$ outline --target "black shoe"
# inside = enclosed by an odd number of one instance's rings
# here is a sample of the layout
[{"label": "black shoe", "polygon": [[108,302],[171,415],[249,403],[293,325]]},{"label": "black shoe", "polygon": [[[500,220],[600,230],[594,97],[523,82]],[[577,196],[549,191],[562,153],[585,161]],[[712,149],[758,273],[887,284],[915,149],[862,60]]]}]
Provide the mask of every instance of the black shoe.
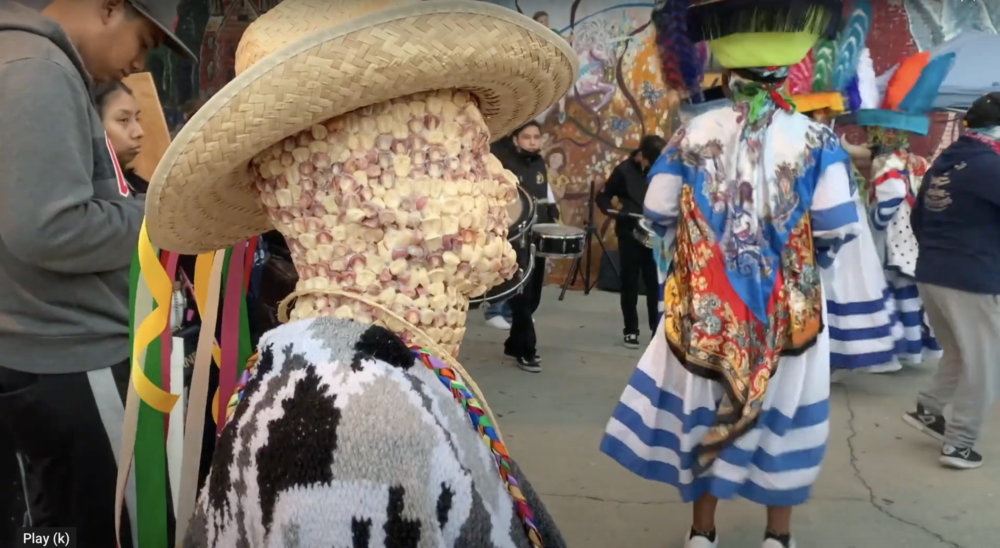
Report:
[{"label": "black shoe", "polygon": [[638,334],[625,334],[623,340],[625,348],[636,349],[639,347],[639,338]]},{"label": "black shoe", "polygon": [[537,355],[533,357],[519,357],[505,352],[506,357],[515,361],[518,367],[524,371],[536,373],[541,372],[541,359]]},{"label": "black shoe", "polygon": [[940,464],[946,467],[963,470],[967,470],[979,468],[983,465],[983,456],[971,448],[958,448],[948,444],[944,444],[939,459]]},{"label": "black shoe", "polygon": [[922,405],[918,404],[916,411],[905,413],[903,417],[904,422],[940,442],[944,442],[944,437],[946,425],[946,421],[943,415],[928,413]]},{"label": "black shoe", "polygon": [[516,362],[518,367],[524,371],[534,373],[540,373],[542,369],[540,364],[536,358],[532,357],[533,358],[516,358]]}]

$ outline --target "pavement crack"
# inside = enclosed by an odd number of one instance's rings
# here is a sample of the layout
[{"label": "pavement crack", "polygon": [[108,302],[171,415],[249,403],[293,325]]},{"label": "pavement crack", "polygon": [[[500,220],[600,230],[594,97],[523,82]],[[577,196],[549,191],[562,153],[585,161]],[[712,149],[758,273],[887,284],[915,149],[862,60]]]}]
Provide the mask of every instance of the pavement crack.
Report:
[{"label": "pavement crack", "polygon": [[919,524],[896,515],[887,509],[881,504],[873,488],[864,477],[859,466],[853,439],[858,435],[855,425],[855,413],[851,402],[850,391],[845,385],[844,389],[848,419],[847,423],[849,434],[846,440],[849,450],[850,464],[855,476],[868,492],[870,505],[887,517],[898,522],[918,529],[942,543],[955,548],[965,548],[955,542],[947,539],[941,535]]}]

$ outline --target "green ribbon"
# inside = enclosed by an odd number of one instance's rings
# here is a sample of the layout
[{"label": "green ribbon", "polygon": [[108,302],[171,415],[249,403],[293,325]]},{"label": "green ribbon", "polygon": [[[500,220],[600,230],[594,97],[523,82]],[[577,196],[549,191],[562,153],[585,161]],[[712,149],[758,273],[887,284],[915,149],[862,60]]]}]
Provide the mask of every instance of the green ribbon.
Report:
[{"label": "green ribbon", "polygon": [[[133,473],[135,478],[137,515],[129,517],[137,521],[138,540],[136,548],[169,548],[167,520],[167,490],[165,436],[165,416],[140,400],[134,455]],[[129,317],[129,349],[133,348],[134,331],[137,326],[136,316],[136,303],[139,284],[143,283],[136,249],[130,268]],[[160,339],[158,336],[147,348],[144,369],[149,380],[158,386],[162,385]]]}]

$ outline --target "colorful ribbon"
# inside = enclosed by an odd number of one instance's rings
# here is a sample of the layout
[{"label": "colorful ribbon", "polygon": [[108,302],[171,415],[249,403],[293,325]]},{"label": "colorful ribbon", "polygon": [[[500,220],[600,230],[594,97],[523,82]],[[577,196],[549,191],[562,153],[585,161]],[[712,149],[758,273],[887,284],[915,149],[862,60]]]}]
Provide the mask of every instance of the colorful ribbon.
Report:
[{"label": "colorful ribbon", "polygon": [[466,410],[474,428],[493,455],[502,481],[514,501],[518,515],[521,520],[530,543],[535,548],[541,548],[542,544],[540,534],[534,522],[533,514],[520,488],[516,478],[510,473],[511,467],[509,455],[489,418],[477,400],[453,371],[440,360],[422,348],[415,347],[410,349],[422,364],[435,373],[444,386],[450,390],[456,401]]},{"label": "colorful ribbon", "polygon": [[[172,294],[172,284],[167,273],[160,262],[157,252],[153,247],[148,236],[145,220],[141,228],[136,254],[142,279],[144,280],[155,303],[152,311],[135,330],[132,352],[132,382],[138,395],[143,402],[161,413],[169,414],[179,397],[162,389],[149,379],[143,370],[141,359],[152,343],[157,340],[168,325]],[[154,350],[159,353],[159,347]]]}]

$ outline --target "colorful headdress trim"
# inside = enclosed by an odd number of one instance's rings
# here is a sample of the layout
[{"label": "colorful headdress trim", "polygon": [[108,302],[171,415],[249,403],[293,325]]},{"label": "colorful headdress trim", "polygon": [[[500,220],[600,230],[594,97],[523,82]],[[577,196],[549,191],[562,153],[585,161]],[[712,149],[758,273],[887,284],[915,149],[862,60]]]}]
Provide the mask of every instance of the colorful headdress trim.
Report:
[{"label": "colorful headdress trim", "polygon": [[[874,74],[868,74],[871,63],[864,46],[871,22],[871,6],[867,0],[858,0],[852,8],[847,22],[836,38],[819,41],[807,55],[791,69],[787,89],[792,93],[801,112],[823,109],[829,109],[837,113],[847,110],[853,111],[865,106],[864,95],[869,91],[874,80]],[[862,82],[862,68],[866,71]]]},{"label": "colorful headdress trim", "polygon": [[844,112],[845,108],[842,95],[838,92],[830,92],[826,93],[817,93],[802,95],[794,95],[790,97],[795,104],[797,111],[803,113],[827,109],[836,114]]},{"label": "colorful headdress trim", "polygon": [[[687,25],[693,41],[716,40],[735,34],[780,33],[804,33],[815,36],[833,36],[839,27],[842,14],[842,0],[696,0],[691,3],[688,13]],[[785,65],[800,61],[800,57]]]}]

